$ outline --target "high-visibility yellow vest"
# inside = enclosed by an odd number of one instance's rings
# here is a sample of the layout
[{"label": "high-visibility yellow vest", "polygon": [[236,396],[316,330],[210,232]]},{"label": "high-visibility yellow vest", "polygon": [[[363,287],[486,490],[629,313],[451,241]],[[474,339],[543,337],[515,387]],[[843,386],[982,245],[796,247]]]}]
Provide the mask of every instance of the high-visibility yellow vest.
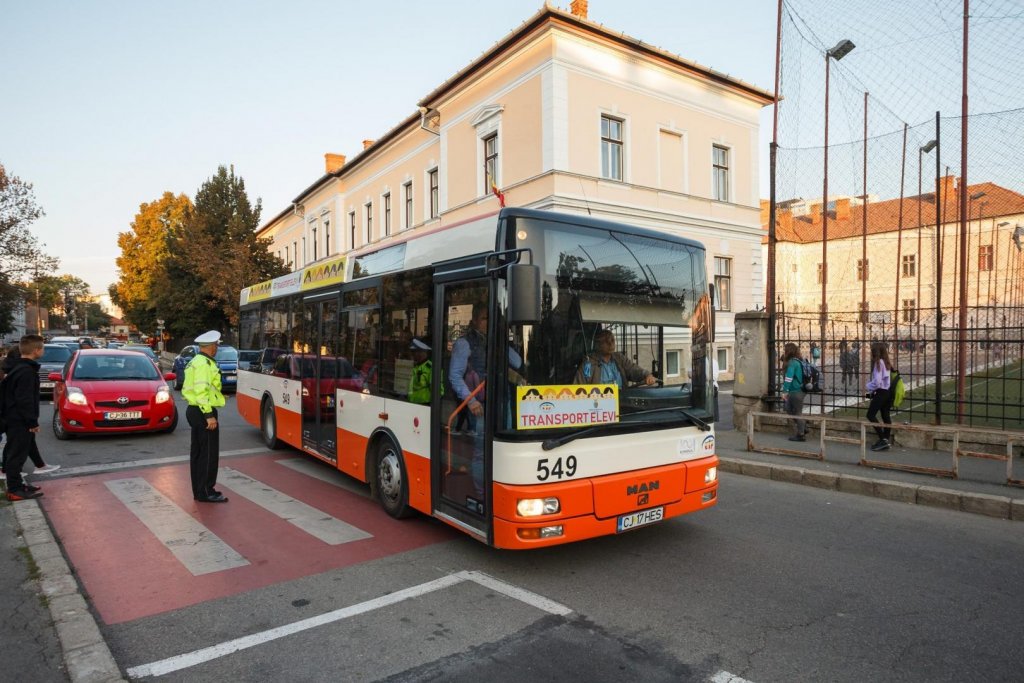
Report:
[{"label": "high-visibility yellow vest", "polygon": [[198,407],[205,414],[211,414],[214,408],[225,406],[225,399],[221,391],[221,377],[220,370],[216,362],[210,357],[200,353],[195,356],[188,364],[185,369],[182,396],[190,405]]}]

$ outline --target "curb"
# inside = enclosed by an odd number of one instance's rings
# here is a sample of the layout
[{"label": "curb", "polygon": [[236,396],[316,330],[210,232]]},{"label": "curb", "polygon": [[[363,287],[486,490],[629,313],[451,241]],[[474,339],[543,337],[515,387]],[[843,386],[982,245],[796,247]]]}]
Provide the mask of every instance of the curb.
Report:
[{"label": "curb", "polygon": [[56,541],[37,500],[16,502],[13,507],[25,543],[39,568],[41,589],[46,598],[62,649],[67,674],[72,683],[112,683],[125,681],[85,601]]},{"label": "curb", "polygon": [[899,502],[916,504],[977,514],[1001,519],[1024,521],[1024,500],[1001,496],[967,492],[930,486],[837,473],[726,457],[719,455],[720,471],[856,494]]}]

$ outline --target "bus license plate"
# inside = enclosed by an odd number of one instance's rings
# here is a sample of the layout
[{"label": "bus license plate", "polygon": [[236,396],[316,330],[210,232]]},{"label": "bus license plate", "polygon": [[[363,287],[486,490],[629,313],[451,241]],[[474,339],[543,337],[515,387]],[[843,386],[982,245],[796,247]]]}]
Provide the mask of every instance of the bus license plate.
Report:
[{"label": "bus license plate", "polygon": [[654,523],[660,521],[664,518],[664,507],[660,507],[620,516],[617,521],[617,533],[627,531],[642,526]]},{"label": "bus license plate", "polygon": [[104,412],[104,420],[123,420],[138,419],[142,417],[142,411],[120,411],[118,412]]}]

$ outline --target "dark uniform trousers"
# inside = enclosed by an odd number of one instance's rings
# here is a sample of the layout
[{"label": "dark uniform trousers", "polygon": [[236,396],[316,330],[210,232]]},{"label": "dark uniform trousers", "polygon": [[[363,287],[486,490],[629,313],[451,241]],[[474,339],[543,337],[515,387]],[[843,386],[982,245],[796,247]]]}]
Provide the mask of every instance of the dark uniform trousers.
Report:
[{"label": "dark uniform trousers", "polygon": [[[192,489],[194,498],[199,499],[207,497],[213,492],[216,482],[219,463],[219,421],[217,429],[211,430],[207,429],[207,419],[210,415],[204,415],[200,409],[196,406],[189,405],[186,410],[186,417],[191,429],[190,468]],[[211,416],[217,417],[217,411],[214,407]]]}]

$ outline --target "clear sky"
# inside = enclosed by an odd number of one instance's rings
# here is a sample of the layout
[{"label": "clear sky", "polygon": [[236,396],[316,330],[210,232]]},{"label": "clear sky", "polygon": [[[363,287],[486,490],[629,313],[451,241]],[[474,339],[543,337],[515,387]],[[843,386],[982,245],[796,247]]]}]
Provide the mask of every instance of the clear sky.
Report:
[{"label": "clear sky", "polygon": [[[32,185],[46,216],[31,226],[50,254],[61,258],[60,272],[82,277],[98,295],[116,280],[117,234],[128,230],[140,204],[157,199],[166,191],[193,196],[220,164],[233,164],[252,199],[263,198],[263,222],[284,209],[294,197],[323,174],[325,151],[355,156],[363,139],[375,139],[416,110],[416,102],[539,10],[541,0],[333,0],[222,0],[122,1],[104,0],[0,0],[0,164]],[[594,21],[771,91],[774,77],[775,3],[765,0],[733,0],[717,4],[699,0],[590,0],[589,17]],[[762,160],[766,159],[770,117],[762,119]],[[569,0],[551,3],[567,9]]]}]

